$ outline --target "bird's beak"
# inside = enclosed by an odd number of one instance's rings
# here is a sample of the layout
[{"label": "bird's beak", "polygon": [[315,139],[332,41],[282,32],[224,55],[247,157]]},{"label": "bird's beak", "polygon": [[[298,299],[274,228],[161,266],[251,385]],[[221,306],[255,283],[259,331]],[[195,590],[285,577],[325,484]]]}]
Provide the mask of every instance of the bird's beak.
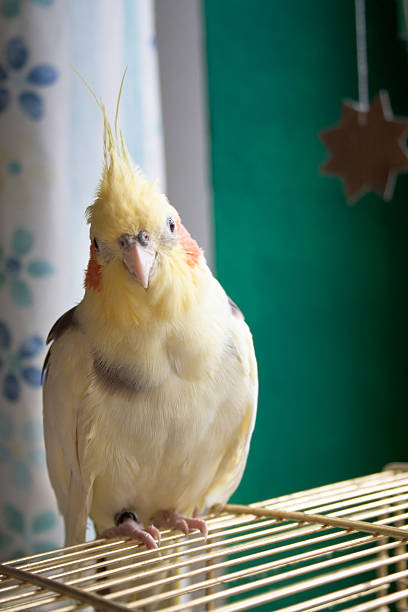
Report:
[{"label": "bird's beak", "polygon": [[139,242],[135,241],[125,251],[124,249],[123,261],[131,274],[134,275],[143,288],[147,289],[149,285],[150,276],[156,256],[156,250],[150,245],[142,246]]}]

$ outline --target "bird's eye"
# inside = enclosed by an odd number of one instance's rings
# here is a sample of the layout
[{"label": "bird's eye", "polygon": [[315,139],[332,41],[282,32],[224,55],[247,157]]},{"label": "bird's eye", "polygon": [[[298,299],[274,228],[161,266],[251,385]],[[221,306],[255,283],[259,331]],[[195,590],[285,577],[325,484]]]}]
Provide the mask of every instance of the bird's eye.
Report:
[{"label": "bird's eye", "polygon": [[97,251],[99,251],[99,246],[97,241],[95,237],[93,239],[93,243]]},{"label": "bird's eye", "polygon": [[175,224],[172,218],[169,217],[167,221],[168,225],[169,228],[172,233],[175,231]]}]

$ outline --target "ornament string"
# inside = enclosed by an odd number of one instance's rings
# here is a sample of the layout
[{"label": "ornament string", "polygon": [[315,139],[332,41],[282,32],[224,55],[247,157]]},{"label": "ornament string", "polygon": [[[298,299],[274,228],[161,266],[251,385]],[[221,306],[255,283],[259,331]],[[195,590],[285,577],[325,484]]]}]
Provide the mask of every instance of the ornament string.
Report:
[{"label": "ornament string", "polygon": [[355,0],[355,18],[358,88],[358,101],[343,100],[340,123],[321,132],[320,137],[331,155],[321,167],[322,172],[331,176],[339,177],[342,181],[348,203],[353,203],[368,191],[376,192],[385,200],[392,200],[397,174],[408,173],[408,149],[405,142],[408,134],[408,118],[393,116],[388,94],[385,90],[380,92],[370,105],[369,92],[366,23],[366,0]]},{"label": "ornament string", "polygon": [[366,38],[366,23],[365,0],[355,0],[356,39],[357,45],[357,62],[358,84],[358,96],[359,108],[361,112],[366,112],[369,107],[368,71],[367,49]]}]

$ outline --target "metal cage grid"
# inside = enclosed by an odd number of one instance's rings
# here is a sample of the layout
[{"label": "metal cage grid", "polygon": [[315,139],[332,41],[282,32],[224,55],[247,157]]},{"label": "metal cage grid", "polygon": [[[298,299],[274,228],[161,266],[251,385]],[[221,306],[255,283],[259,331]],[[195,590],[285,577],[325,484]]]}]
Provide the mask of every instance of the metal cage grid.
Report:
[{"label": "metal cage grid", "polygon": [[164,610],[173,612],[185,610],[221,610],[225,612],[254,609],[264,605],[264,609],[291,612],[331,610],[367,611],[408,610],[407,553],[408,527],[408,467],[404,464],[391,464],[383,472],[245,506],[228,505],[207,516],[209,531],[207,542],[195,532],[188,536],[164,530],[160,549],[151,551],[132,541],[100,540],[11,561],[0,566],[0,610],[15,611],[57,610],[63,612],[91,607],[98,610]]}]

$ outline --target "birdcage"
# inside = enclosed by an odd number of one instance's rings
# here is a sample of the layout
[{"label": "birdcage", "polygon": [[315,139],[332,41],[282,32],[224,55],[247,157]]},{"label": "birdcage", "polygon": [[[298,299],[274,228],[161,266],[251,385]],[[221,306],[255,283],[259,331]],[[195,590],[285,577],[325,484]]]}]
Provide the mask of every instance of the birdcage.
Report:
[{"label": "birdcage", "polygon": [[218,509],[208,516],[209,535],[206,542],[196,531],[187,536],[175,532],[163,531],[160,549],[150,551],[133,541],[100,540],[11,561],[0,566],[0,609],[10,611],[56,610],[63,612],[80,609],[113,610],[164,610],[173,612],[189,610],[221,610],[225,612],[258,609],[291,612],[333,610],[366,611],[407,610],[408,594],[407,544],[408,534],[408,464],[391,464],[380,473],[337,483],[245,506],[229,505]]}]

